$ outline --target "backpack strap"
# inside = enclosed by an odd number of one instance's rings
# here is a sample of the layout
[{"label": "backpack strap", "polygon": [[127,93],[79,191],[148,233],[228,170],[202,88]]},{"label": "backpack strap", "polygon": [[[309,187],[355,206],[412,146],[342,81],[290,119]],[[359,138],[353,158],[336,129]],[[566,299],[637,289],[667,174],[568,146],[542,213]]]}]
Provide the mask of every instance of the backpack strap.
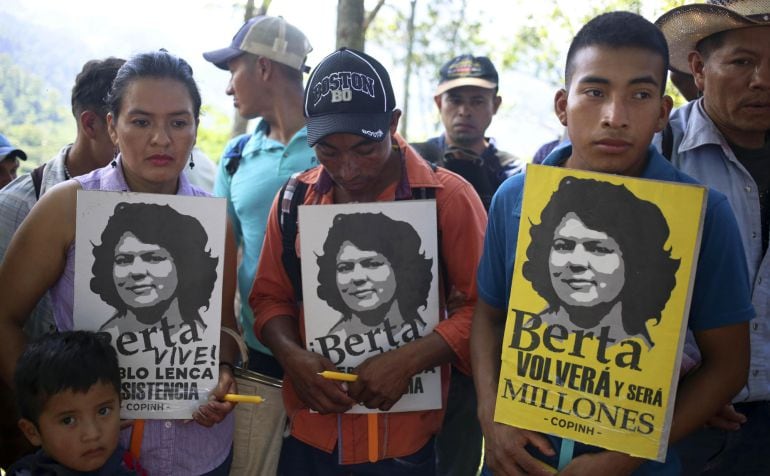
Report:
[{"label": "backpack strap", "polygon": [[46,164],[45,163],[35,168],[31,173],[30,173],[34,188],[35,192],[36,199],[39,200],[41,192],[42,187],[43,173],[44,168]]},{"label": "backpack strap", "polygon": [[304,199],[308,185],[298,179],[299,173],[294,173],[280,190],[280,201],[278,209],[278,218],[282,236],[282,262],[285,270],[293,286],[298,302],[303,300],[302,292],[300,260],[297,254],[295,245],[298,232],[298,206]]},{"label": "backpack strap", "polygon": [[242,158],[243,150],[246,144],[251,137],[248,133],[243,135],[239,136],[233,147],[222,159],[226,160],[225,169],[231,177],[233,176],[238,169]]}]

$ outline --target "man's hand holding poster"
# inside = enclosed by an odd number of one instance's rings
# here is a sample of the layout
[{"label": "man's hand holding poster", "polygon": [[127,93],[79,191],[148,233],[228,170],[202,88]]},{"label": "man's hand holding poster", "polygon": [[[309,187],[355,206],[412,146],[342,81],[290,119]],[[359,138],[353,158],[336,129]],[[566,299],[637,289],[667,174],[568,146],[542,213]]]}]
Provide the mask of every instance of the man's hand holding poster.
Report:
[{"label": "man's hand holding poster", "polygon": [[[362,363],[429,334],[438,323],[438,262],[436,206],[434,200],[411,200],[400,202],[299,206],[300,248],[304,305],[305,348],[322,355],[339,371],[355,374]],[[441,408],[441,373],[438,367],[413,376],[404,393],[389,411],[396,412]],[[356,404],[350,413],[369,413],[380,411]]]},{"label": "man's hand holding poster", "polygon": [[665,459],[699,246],[706,194],[703,187],[677,184],[533,165],[527,171],[513,279],[504,340],[495,418],[498,422],[555,435],[617,451],[661,461]]},{"label": "man's hand holding poster", "polygon": [[218,382],[218,371],[225,233],[225,201],[221,199],[150,194],[78,191],[77,209],[74,324],[77,329],[93,330],[106,334],[117,351],[121,370],[121,418],[188,419]]}]

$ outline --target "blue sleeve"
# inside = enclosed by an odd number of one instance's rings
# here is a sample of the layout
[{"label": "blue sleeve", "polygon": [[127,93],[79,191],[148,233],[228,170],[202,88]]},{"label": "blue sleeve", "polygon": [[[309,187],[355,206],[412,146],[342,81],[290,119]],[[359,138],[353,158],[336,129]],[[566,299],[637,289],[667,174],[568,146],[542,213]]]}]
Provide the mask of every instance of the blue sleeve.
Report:
[{"label": "blue sleeve", "polygon": [[500,309],[505,309],[508,304],[516,246],[518,237],[519,220],[521,216],[520,199],[525,174],[519,174],[505,181],[495,194],[490,207],[482,257],[477,272],[477,287],[479,296],[490,306]]},{"label": "blue sleeve", "polygon": [[691,303],[689,326],[693,331],[707,330],[750,320],[755,314],[751,301],[751,291],[744,251],[735,217],[726,198],[720,193],[709,190],[707,210],[704,221],[699,258]]}]

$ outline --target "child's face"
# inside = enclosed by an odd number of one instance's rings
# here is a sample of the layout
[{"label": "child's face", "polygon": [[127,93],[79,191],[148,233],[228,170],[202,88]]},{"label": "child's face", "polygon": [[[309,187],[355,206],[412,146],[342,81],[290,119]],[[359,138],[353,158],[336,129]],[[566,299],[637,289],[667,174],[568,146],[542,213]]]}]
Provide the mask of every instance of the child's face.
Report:
[{"label": "child's face", "polygon": [[40,414],[38,427],[25,418],[18,424],[32,444],[41,447],[52,458],[61,464],[73,470],[82,472],[93,471],[103,466],[117,447],[120,429],[120,407],[118,394],[112,385],[97,381],[86,393],[75,392],[68,390],[60,392],[49,398]]},{"label": "child's face", "polygon": [[672,105],[669,96],[661,97],[661,88],[663,81],[663,59],[653,52],[638,48],[614,48],[593,45],[577,51],[572,59],[573,73],[568,91],[561,90],[556,94],[555,103],[556,114],[566,128],[573,146],[572,155],[568,160],[567,167],[608,173],[635,176],[640,175],[646,162],[648,147],[654,134],[665,126]]}]

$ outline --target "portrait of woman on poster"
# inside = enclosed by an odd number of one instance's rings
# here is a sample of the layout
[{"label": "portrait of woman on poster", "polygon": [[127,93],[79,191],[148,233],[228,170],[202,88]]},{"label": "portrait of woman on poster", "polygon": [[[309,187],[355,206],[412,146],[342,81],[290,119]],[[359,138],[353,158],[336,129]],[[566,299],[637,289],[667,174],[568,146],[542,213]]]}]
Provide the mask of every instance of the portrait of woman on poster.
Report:
[{"label": "portrait of woman on poster", "polygon": [[99,330],[118,329],[118,333],[129,331],[135,332],[159,324],[164,317],[174,333],[179,332],[184,324],[192,328],[199,337],[206,327],[200,311],[207,309],[217,277],[216,270],[219,259],[210,255],[207,232],[196,218],[180,213],[170,206],[147,203],[118,203],[101,235],[101,243],[93,248],[94,259],[90,287],[106,303],[117,311]]},{"label": "portrait of woman on poster", "polygon": [[598,335],[601,328],[609,326],[609,337],[618,341],[639,336],[650,348],[654,345],[646,325],[651,319],[657,324],[675,285],[680,261],[671,257],[671,249],[665,247],[669,234],[669,228],[664,216],[655,204],[638,198],[624,186],[595,180],[565,177],[542,211],[539,224],[533,224],[530,230],[531,241],[526,253],[528,259],[523,265],[522,274],[549,306],[539,314],[545,323],[565,326],[569,331],[592,330]]},{"label": "portrait of woman on poster", "polygon": [[422,240],[414,228],[407,222],[395,220],[382,213],[353,213],[336,215],[323,246],[323,254],[317,257],[318,273],[317,296],[342,315],[341,319],[330,329],[329,334],[344,330],[348,334],[362,334],[382,325],[386,320],[399,331],[407,325],[415,323],[422,327],[426,325],[419,313],[420,308],[425,309],[432,281],[432,260],[421,251]]}]

